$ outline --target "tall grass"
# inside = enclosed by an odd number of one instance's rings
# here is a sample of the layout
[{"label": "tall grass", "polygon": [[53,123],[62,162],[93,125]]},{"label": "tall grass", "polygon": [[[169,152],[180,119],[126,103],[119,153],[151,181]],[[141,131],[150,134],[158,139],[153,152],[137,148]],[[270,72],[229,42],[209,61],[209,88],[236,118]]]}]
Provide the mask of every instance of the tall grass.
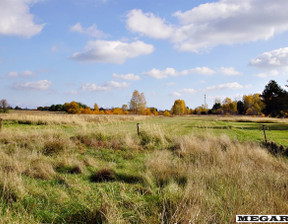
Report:
[{"label": "tall grass", "polygon": [[109,115],[90,115],[80,114],[74,115],[62,113],[52,112],[30,111],[12,111],[12,112],[0,115],[5,121],[13,121],[22,124],[50,125],[54,124],[58,125],[65,124],[86,125],[90,123],[107,123],[112,122],[133,121],[137,121],[144,120],[152,118],[148,116],[122,115],[111,116]]},{"label": "tall grass", "polygon": [[[60,115],[59,122],[49,122],[40,129],[31,124],[24,129],[15,117],[10,117],[15,123],[6,123],[4,129],[0,134],[0,220],[4,223],[187,223],[235,223],[235,214],[287,214],[288,185],[288,167],[287,158],[280,156],[274,156],[259,144],[254,142],[239,142],[224,135],[199,134],[176,135],[168,131],[161,125],[147,122],[141,126],[140,133],[123,131],[129,121],[120,121],[118,116],[109,116],[110,121],[101,124],[87,125],[79,121],[82,117]],[[45,114],[39,114],[42,120],[48,119]],[[27,119],[33,120],[35,115],[30,114]],[[66,118],[70,123],[62,123]]]}]

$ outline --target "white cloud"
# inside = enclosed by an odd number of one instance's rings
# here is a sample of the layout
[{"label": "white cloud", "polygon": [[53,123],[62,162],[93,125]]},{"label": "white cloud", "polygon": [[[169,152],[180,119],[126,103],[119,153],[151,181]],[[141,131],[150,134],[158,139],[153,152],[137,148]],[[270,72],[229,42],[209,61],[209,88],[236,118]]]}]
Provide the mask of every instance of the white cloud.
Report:
[{"label": "white cloud", "polygon": [[7,74],[7,77],[19,77],[19,73],[17,72],[12,72],[14,71],[10,72]]},{"label": "white cloud", "polygon": [[73,54],[72,59],[80,61],[92,62],[109,63],[123,64],[127,59],[132,58],[138,57],[138,56],[151,54],[154,50],[154,45],[147,44],[141,41],[137,41],[129,43],[118,41],[112,41],[98,40],[96,41],[89,41],[86,47],[85,52],[81,53],[77,52]]},{"label": "white cloud", "polygon": [[6,77],[10,78],[25,77],[33,76],[37,76],[38,75],[33,72],[28,70],[21,72],[17,72],[13,71],[8,73]]},{"label": "white cloud", "polygon": [[183,95],[179,92],[175,91],[171,94],[174,95],[172,96],[179,97]]},{"label": "white cloud", "polygon": [[207,67],[197,67],[190,70],[191,74],[192,73],[204,75],[211,75],[215,74],[215,71]]},{"label": "white cloud", "polygon": [[155,16],[151,13],[143,13],[142,10],[136,9],[130,11],[127,15],[127,19],[126,23],[129,30],[133,32],[137,32],[143,35],[145,35],[152,38],[161,39],[165,39],[170,37],[174,31],[172,27],[166,23],[164,19],[159,18]]},{"label": "white cloud", "polygon": [[190,74],[192,74],[211,75],[215,73],[215,71],[207,67],[198,67],[194,68],[180,71],[178,71],[174,68],[167,68],[163,70],[159,70],[155,68],[154,68],[148,72],[144,72],[143,74],[154,78],[157,79],[162,79],[167,78],[171,76],[172,77],[184,76]]},{"label": "white cloud", "polygon": [[94,84],[86,83],[82,85],[81,90],[86,91],[91,91],[89,92],[96,91],[106,91],[110,89],[108,86],[102,85],[103,86]]},{"label": "white cloud", "polygon": [[77,23],[71,27],[70,26],[70,31],[75,32],[82,34],[88,35],[96,38],[106,38],[108,35],[103,32],[104,31],[98,30],[96,23],[91,26],[87,28],[83,28],[80,22],[79,22]]},{"label": "white cloud", "polygon": [[40,81],[30,82],[16,83],[14,86],[15,89],[20,90],[48,90],[50,87],[52,83],[53,82],[51,82],[47,80],[38,80]]},{"label": "white cloud", "polygon": [[232,67],[221,67],[220,70],[221,73],[228,76],[236,76],[242,74],[234,68]]},{"label": "white cloud", "polygon": [[130,84],[125,82],[121,82],[111,81],[107,83],[107,87],[108,86],[112,88],[125,88],[129,86]]},{"label": "white cloud", "polygon": [[230,89],[237,90],[245,88],[249,88],[252,86],[250,85],[242,85],[237,82],[233,82],[231,83],[227,83],[211,86],[206,88],[207,91],[220,90]]},{"label": "white cloud", "polygon": [[187,89],[182,89],[180,92],[191,94],[193,94],[197,92],[195,89],[189,88],[185,88]]},{"label": "white cloud", "polygon": [[164,70],[159,70],[154,68],[148,72],[144,72],[143,74],[157,79],[161,79],[168,78],[170,76],[174,76],[174,77],[182,75],[184,75],[188,74],[188,70],[184,70],[181,72],[176,71],[174,68],[167,68]]},{"label": "white cloud", "polygon": [[282,48],[274,50],[269,52],[265,52],[257,57],[255,59],[251,60],[250,65],[253,66],[266,69],[266,68],[270,69],[288,67],[288,47],[284,48]]},{"label": "white cloud", "polygon": [[[140,10],[133,10],[128,13],[127,18],[127,25],[129,29],[133,31],[149,37],[160,39],[169,39],[179,51],[185,51],[198,52],[223,44],[230,45],[261,40],[266,40],[273,37],[277,34],[288,30],[288,15],[287,11],[288,5],[288,1],[284,0],[243,0],[239,1],[231,0],[220,0],[220,1],[202,4],[185,12],[178,11],[173,15],[179,20],[179,24],[174,25],[170,24],[163,19],[156,16],[151,13],[144,13]],[[163,35],[158,34],[163,29]],[[158,28],[155,32],[153,27]]]},{"label": "white cloud", "polygon": [[21,36],[29,38],[40,33],[45,25],[42,24],[36,24],[34,21],[34,15],[30,13],[30,8],[33,4],[38,2],[40,0],[0,0],[0,35],[12,35]]},{"label": "white cloud", "polygon": [[36,76],[36,74],[31,71],[27,70],[23,72],[22,71],[21,75],[26,77],[31,76]]},{"label": "white cloud", "polygon": [[117,79],[121,79],[129,81],[136,81],[141,79],[140,76],[136,75],[132,73],[127,74],[123,75],[114,73],[112,76],[113,76],[113,78]]},{"label": "white cloud", "polygon": [[279,72],[276,70],[272,70],[267,73],[261,73],[257,74],[258,77],[263,78],[274,77],[279,75]]},{"label": "white cloud", "polygon": [[81,90],[86,91],[92,92],[103,91],[107,91],[115,89],[127,88],[129,85],[129,83],[124,82],[120,82],[110,81],[103,85],[99,85],[88,83],[83,84],[81,88]]}]

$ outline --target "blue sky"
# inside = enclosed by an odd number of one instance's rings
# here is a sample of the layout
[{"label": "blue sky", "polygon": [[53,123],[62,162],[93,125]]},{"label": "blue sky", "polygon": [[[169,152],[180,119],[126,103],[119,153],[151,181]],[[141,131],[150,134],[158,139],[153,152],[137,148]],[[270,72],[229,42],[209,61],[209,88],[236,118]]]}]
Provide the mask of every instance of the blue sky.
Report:
[{"label": "blue sky", "polygon": [[184,99],[187,106],[194,108],[203,104],[205,93],[209,107],[213,106],[215,98],[223,100],[226,96],[232,99],[241,99],[243,94],[260,93],[269,80],[274,79],[283,87],[287,84],[288,74],[288,0],[225,0],[211,1],[195,0],[191,1],[183,0],[70,0],[0,0],[0,99],[5,98],[12,106],[33,107],[69,102],[73,100],[92,106],[96,103],[100,106],[115,107],[128,103],[134,90],[144,92],[148,105],[163,109],[170,109],[175,99]]}]

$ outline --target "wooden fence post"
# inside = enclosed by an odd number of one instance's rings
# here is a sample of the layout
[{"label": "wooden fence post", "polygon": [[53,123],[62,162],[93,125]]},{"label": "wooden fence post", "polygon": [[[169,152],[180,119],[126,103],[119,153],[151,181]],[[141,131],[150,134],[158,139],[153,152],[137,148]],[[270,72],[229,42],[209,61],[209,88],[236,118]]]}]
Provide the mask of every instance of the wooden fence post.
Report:
[{"label": "wooden fence post", "polygon": [[139,125],[141,124],[137,123],[137,134],[140,135],[140,129]]},{"label": "wooden fence post", "polygon": [[262,128],[264,135],[265,144],[267,144],[267,139],[265,129],[265,125],[262,125]]},{"label": "wooden fence post", "polygon": [[3,124],[3,120],[4,119],[0,118],[0,133],[2,130]]}]

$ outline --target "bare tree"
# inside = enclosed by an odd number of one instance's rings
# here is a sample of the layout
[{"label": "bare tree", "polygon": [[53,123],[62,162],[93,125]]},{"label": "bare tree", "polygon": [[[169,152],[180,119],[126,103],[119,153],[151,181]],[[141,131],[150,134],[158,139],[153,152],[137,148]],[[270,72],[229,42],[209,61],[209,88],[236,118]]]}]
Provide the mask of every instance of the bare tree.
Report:
[{"label": "bare tree", "polygon": [[8,111],[8,107],[9,107],[8,103],[6,99],[2,99],[0,102],[0,112],[2,112],[6,113]]},{"label": "bare tree", "polygon": [[144,94],[145,93],[140,93],[136,90],[135,90],[132,95],[132,97],[129,104],[130,110],[137,114],[141,114],[146,108],[146,100]]}]

